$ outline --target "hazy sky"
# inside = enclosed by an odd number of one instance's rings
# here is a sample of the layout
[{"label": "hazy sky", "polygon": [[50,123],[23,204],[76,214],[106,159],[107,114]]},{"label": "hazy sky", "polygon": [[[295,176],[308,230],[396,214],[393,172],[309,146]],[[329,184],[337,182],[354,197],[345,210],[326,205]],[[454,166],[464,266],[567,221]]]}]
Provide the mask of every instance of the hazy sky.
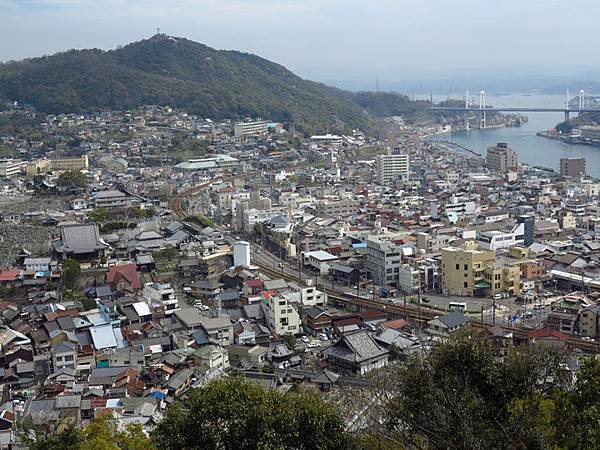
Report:
[{"label": "hazy sky", "polygon": [[600,39],[600,1],[594,0],[311,0],[0,0],[0,61],[47,54],[71,48],[97,47],[106,49],[151,36],[158,27],[167,34],[186,37],[217,48],[249,51],[283,64],[301,75],[318,79],[397,79],[421,73],[442,73],[454,68],[499,67],[517,70],[521,67],[588,65],[595,64],[595,43]]}]

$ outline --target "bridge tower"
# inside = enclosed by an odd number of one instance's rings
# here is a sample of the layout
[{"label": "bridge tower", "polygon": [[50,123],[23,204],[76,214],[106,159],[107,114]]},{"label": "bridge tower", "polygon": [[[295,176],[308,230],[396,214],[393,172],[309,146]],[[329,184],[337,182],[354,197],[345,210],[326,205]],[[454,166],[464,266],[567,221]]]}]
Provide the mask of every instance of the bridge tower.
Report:
[{"label": "bridge tower", "polygon": [[467,89],[465,97],[465,111],[464,122],[465,120],[464,126],[466,131],[470,131],[469,114],[469,92]]},{"label": "bridge tower", "polygon": [[480,128],[485,130],[486,126],[486,102],[485,91],[481,89],[480,93],[479,106],[480,111],[479,115],[480,121]]},{"label": "bridge tower", "polygon": [[[585,92],[582,88],[579,93],[579,109],[580,111],[584,109],[585,109]],[[580,113],[581,115],[581,112]]]},{"label": "bridge tower", "polygon": [[566,94],[566,101],[564,115],[564,121],[567,122],[568,122],[570,118],[569,114],[570,110],[570,93],[568,88],[567,87]]}]

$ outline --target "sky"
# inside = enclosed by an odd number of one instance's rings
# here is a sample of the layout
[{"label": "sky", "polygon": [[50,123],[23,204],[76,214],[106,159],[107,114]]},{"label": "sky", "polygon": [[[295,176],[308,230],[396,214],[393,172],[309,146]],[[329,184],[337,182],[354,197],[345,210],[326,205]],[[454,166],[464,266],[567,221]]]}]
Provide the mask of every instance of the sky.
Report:
[{"label": "sky", "polygon": [[559,72],[594,64],[595,44],[600,37],[597,19],[600,15],[600,1],[594,0],[238,0],[0,0],[0,61],[43,55],[73,48],[109,48],[150,37],[158,28],[169,35],[184,37],[221,49],[232,49],[251,52],[280,63],[302,76],[318,80],[393,80],[461,75],[493,70],[512,72]]}]

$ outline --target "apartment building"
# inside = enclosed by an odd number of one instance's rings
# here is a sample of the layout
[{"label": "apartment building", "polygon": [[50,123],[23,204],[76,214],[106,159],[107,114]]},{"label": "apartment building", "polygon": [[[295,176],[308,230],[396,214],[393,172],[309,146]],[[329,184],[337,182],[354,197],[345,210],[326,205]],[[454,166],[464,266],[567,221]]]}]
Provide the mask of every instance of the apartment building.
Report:
[{"label": "apartment building", "polygon": [[0,159],[0,177],[11,178],[15,176],[20,175],[24,171],[26,167],[26,163],[22,161],[13,159]]},{"label": "apartment building", "polygon": [[443,291],[450,295],[469,296],[483,295],[485,291],[490,288],[490,284],[485,277],[485,270],[495,267],[495,252],[488,250],[480,250],[477,243],[473,241],[466,241],[462,247],[449,247],[442,249],[442,285]]},{"label": "apartment building", "polygon": [[586,175],[586,158],[560,158],[560,175],[564,177],[578,177]]},{"label": "apartment building", "polygon": [[409,158],[409,154],[393,154],[389,153],[385,155],[379,155],[376,157],[377,177],[379,184],[386,184],[398,178],[405,180],[408,180],[410,171]]},{"label": "apartment building", "polygon": [[400,247],[392,242],[375,238],[367,239],[367,269],[371,272],[371,277],[379,286],[392,285],[398,285],[400,268],[402,260],[402,251]]},{"label": "apartment building", "polygon": [[315,204],[315,216],[327,218],[332,217],[346,216],[354,214],[359,211],[359,205],[357,201],[352,199],[343,199],[339,200],[328,200],[320,201]]},{"label": "apartment building", "polygon": [[247,122],[239,122],[234,124],[234,137],[239,138],[249,136],[261,135],[268,132],[268,121],[249,121]]},{"label": "apartment building", "polygon": [[266,321],[270,329],[276,334],[280,336],[287,334],[298,334],[301,330],[301,320],[299,314],[288,299],[280,295],[272,295],[262,301],[261,305],[265,316]]},{"label": "apartment building", "polygon": [[511,170],[518,170],[518,158],[516,153],[505,143],[500,142],[495,146],[488,146],[486,158],[486,166],[492,170],[501,173],[505,173]]}]

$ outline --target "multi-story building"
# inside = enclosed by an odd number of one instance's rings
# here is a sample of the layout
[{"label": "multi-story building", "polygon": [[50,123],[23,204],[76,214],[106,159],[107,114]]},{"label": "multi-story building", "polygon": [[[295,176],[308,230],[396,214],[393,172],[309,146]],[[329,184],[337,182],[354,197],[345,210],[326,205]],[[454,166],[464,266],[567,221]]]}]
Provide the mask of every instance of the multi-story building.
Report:
[{"label": "multi-story building", "polygon": [[560,158],[560,175],[564,177],[577,177],[586,175],[586,158]]},{"label": "multi-story building", "polygon": [[497,231],[499,230],[487,231],[478,233],[477,239],[481,246],[486,249],[495,251],[503,248],[507,248],[516,245],[520,245],[524,244],[524,234],[525,226],[523,223],[519,223],[509,231]]},{"label": "multi-story building", "polygon": [[409,154],[393,154],[389,153],[385,155],[378,155],[376,159],[377,175],[378,182],[381,184],[386,184],[398,178],[402,178],[404,180],[408,180],[410,171],[409,158]]},{"label": "multi-story building", "polygon": [[317,289],[314,286],[302,287],[300,293],[301,304],[307,306],[322,306],[326,305],[327,301],[327,294]]},{"label": "multi-story building", "polygon": [[506,173],[510,170],[514,170],[518,169],[518,158],[515,152],[505,143],[500,142],[495,146],[491,146],[487,148],[486,164],[489,169],[502,173]]},{"label": "multi-story building", "polygon": [[400,247],[392,242],[372,238],[367,240],[367,268],[371,274],[372,280],[380,286],[391,285],[397,285],[399,280],[399,273],[402,260],[402,251]]},{"label": "multi-story building", "polygon": [[94,208],[127,208],[132,206],[139,205],[139,200],[135,198],[131,197],[127,195],[122,192],[115,190],[107,190],[103,191],[100,191],[95,194],[93,198]]},{"label": "multi-story building", "polygon": [[276,334],[280,336],[287,334],[298,334],[301,330],[301,320],[299,314],[293,306],[291,302],[281,295],[272,295],[262,301],[261,305],[265,316],[266,321],[269,327]]},{"label": "multi-story building", "polygon": [[315,215],[319,217],[325,217],[323,218],[331,217],[346,216],[354,214],[359,211],[359,206],[357,201],[352,199],[342,199],[340,200],[328,200],[320,201],[315,204]]},{"label": "multi-story building", "polygon": [[42,159],[29,162],[26,167],[27,176],[31,177],[40,174],[44,174],[51,171],[74,171],[87,170],[89,167],[89,160],[87,155],[82,155],[79,157],[52,159]]},{"label": "multi-story building", "polygon": [[234,136],[240,138],[240,137],[260,135],[264,134],[268,132],[268,122],[259,120],[260,121],[237,122],[239,123],[234,124]]},{"label": "multi-story building", "polygon": [[494,268],[495,264],[495,252],[490,250],[480,250],[476,242],[472,241],[466,241],[462,247],[450,247],[442,249],[442,287],[445,292],[450,295],[473,296],[483,295],[486,290],[490,288],[490,283],[486,280],[485,273],[486,269]]},{"label": "multi-story building", "polygon": [[170,315],[179,309],[179,305],[177,297],[174,290],[169,283],[145,283],[143,291],[143,296],[152,307],[155,310],[159,310],[166,315]]},{"label": "multi-story building", "polygon": [[26,163],[22,161],[18,160],[10,159],[0,159],[0,177],[12,178],[13,177],[19,175],[23,172],[26,167]]}]

